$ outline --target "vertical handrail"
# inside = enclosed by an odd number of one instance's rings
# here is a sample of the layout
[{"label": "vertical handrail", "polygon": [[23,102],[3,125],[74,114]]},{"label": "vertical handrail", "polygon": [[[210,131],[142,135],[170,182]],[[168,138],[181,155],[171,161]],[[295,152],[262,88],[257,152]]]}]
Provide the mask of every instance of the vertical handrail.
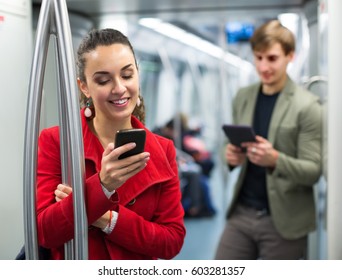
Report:
[{"label": "vertical handrail", "polygon": [[25,244],[25,251],[26,259],[35,260],[39,259],[38,252],[37,232],[36,211],[36,181],[37,159],[37,145],[39,130],[43,82],[43,78],[45,69],[47,56],[49,35],[50,17],[50,1],[43,1],[37,27],[36,42],[34,52],[30,78],[26,116],[24,151],[24,168],[23,193]]},{"label": "vertical handrail", "polygon": [[64,114],[60,117],[62,174],[62,181],[73,187],[75,242],[75,254],[68,253],[73,250],[71,242],[66,244],[66,259],[88,259],[88,247],[87,222],[84,197],[84,160],[82,135],[77,94],[77,90],[70,28],[67,8],[65,1],[55,0],[43,0],[38,22],[36,44],[33,58],[29,89],[25,133],[24,170],[24,211],[25,245],[26,259],[38,259],[37,225],[36,216],[36,184],[38,139],[41,109],[42,89],[50,34],[56,34],[57,56],[59,100],[59,114]]},{"label": "vertical handrail", "polygon": [[88,259],[88,228],[85,204],[84,195],[84,175],[85,171],[84,162],[84,152],[79,109],[78,95],[77,93],[75,64],[72,47],[72,39],[66,2],[58,0],[54,0],[56,16],[56,25],[58,38],[58,43],[61,65],[61,77],[64,82],[65,90],[61,92],[65,94],[65,101],[67,116],[67,124],[61,125],[67,125],[70,144],[70,156],[71,160],[70,171],[70,179],[73,190],[74,216],[74,222],[75,232],[74,236],[75,248],[75,259]]},{"label": "vertical handrail", "polygon": [[[60,81],[57,84],[57,92],[61,93],[58,99],[58,106],[59,124],[66,124],[60,127],[59,131],[60,135],[60,151],[61,163],[62,179],[62,183],[65,184],[70,185],[71,183],[69,171],[70,162],[71,160],[69,146],[70,148],[69,138],[70,138],[68,133],[69,129],[67,126],[67,118],[66,105],[65,97],[66,93],[61,91],[65,91],[65,85],[61,83],[63,83],[62,74],[60,66],[61,64],[59,51],[57,37],[55,37],[55,51],[57,55],[56,57],[57,73],[57,81]],[[66,260],[70,260],[74,259],[74,247],[73,240],[71,240],[65,244],[64,249],[64,255]]]},{"label": "vertical handrail", "polygon": [[172,64],[168,54],[165,48],[164,47],[160,47],[157,51],[159,56],[161,60],[161,62],[166,71],[172,74],[173,81],[171,83],[175,85],[177,85],[176,92],[175,106],[176,110],[174,116],[174,129],[177,133],[176,137],[174,137],[174,139],[175,147],[180,150],[182,149],[181,125],[180,112],[181,105],[180,101],[180,97],[179,86],[177,80],[177,76],[176,72],[172,66]]},{"label": "vertical handrail", "polygon": [[[326,140],[327,142],[326,135],[326,120],[323,119],[323,145],[322,143],[323,150],[322,154],[323,162],[322,164],[323,168],[323,174],[320,179],[316,184],[317,188],[317,202],[316,200],[317,208],[317,225],[316,229],[317,233],[317,250],[319,259],[323,259],[325,255],[324,253],[324,249],[326,245],[326,241],[325,237],[326,233],[326,224],[327,202],[327,180],[324,176],[327,162],[325,162],[326,156],[325,154],[327,145]],[[305,88],[310,91],[315,84],[324,83],[326,86],[328,83],[328,78],[324,76],[316,75],[308,78],[304,83]],[[324,107],[325,105],[327,92],[319,92],[319,97]],[[326,116],[322,117],[325,118]]]}]

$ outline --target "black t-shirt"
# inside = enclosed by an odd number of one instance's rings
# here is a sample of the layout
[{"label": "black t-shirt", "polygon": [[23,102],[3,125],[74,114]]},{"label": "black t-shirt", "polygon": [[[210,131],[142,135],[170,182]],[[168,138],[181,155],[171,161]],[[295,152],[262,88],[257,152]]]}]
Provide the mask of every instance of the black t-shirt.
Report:
[{"label": "black t-shirt", "polygon": [[[265,209],[269,210],[269,206],[268,201],[266,185],[266,168],[258,166],[248,161],[247,171],[242,185],[242,189],[239,196],[239,201],[246,205],[253,207],[257,209]],[[279,95],[279,93],[271,95],[266,95],[260,90],[257,100],[255,108],[253,126],[255,133],[267,139],[270,121],[272,116],[272,114],[276,101]]]}]

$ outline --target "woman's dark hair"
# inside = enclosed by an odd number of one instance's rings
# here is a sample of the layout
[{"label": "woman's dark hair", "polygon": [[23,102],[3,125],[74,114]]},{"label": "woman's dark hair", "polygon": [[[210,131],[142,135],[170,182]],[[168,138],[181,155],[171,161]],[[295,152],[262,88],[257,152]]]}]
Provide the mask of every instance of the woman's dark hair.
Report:
[{"label": "woman's dark hair", "polygon": [[[121,44],[129,47],[133,54],[136,66],[138,68],[135,54],[132,46],[128,38],[123,34],[120,31],[108,28],[104,29],[94,29],[89,32],[83,39],[78,48],[77,53],[77,59],[76,63],[77,69],[77,74],[79,78],[82,82],[86,82],[85,73],[86,62],[85,54],[90,52],[94,50],[99,46],[109,46],[115,44]],[[144,123],[145,119],[144,103],[141,95],[140,94],[141,103],[140,107],[136,106],[132,114],[137,117],[141,121]],[[80,98],[81,107],[84,107],[87,99],[82,92]]]}]

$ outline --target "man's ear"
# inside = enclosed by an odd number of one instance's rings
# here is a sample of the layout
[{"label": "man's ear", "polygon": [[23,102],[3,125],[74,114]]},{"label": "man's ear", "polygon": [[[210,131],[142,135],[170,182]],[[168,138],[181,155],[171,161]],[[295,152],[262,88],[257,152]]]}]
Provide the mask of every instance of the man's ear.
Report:
[{"label": "man's ear", "polygon": [[294,60],[295,56],[295,52],[293,51],[292,51],[287,55],[290,63],[291,62]]},{"label": "man's ear", "polygon": [[90,98],[90,96],[88,92],[87,84],[86,83],[81,81],[80,78],[77,78],[77,83],[80,90],[87,98]]}]

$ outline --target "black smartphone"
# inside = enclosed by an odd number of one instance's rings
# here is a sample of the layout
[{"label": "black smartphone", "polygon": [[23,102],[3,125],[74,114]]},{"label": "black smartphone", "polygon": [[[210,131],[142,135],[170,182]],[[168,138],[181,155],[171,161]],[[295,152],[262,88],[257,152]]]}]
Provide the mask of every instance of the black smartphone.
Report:
[{"label": "black smartphone", "polygon": [[[222,126],[222,128],[228,138],[233,145],[241,147],[241,143],[246,142],[255,142],[256,140],[255,132],[251,126],[243,125],[230,125],[226,124]],[[243,152],[247,149],[243,148]]]},{"label": "black smartphone", "polygon": [[136,147],[124,153],[119,156],[119,159],[121,159],[134,155],[138,154],[143,152],[144,150],[146,135],[146,131],[143,129],[123,129],[125,130],[121,130],[117,131],[115,139],[115,148],[116,148],[125,144],[132,142],[136,143]]}]

